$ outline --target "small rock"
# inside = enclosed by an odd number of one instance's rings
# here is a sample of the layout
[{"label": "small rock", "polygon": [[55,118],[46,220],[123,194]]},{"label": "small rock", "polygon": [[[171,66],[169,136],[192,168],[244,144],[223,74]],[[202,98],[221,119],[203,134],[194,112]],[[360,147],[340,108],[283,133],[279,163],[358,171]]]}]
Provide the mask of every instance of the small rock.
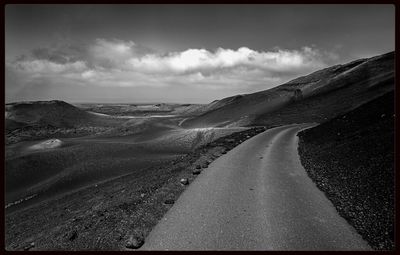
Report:
[{"label": "small rock", "polygon": [[166,199],[164,202],[164,204],[174,204],[174,200],[172,199]]},{"label": "small rock", "polygon": [[75,230],[71,232],[68,239],[71,241],[75,240],[77,238],[78,234],[76,230]]},{"label": "small rock", "polygon": [[201,165],[197,164],[196,167],[196,169],[201,169]]},{"label": "small rock", "polygon": [[385,114],[383,114],[382,113],[381,118],[384,118],[385,116]]},{"label": "small rock", "polygon": [[180,181],[181,184],[184,185],[188,185],[189,184],[189,180],[186,178],[182,178]]},{"label": "small rock", "polygon": [[144,243],[144,239],[140,236],[130,236],[127,242],[126,247],[126,248],[133,249],[137,249],[141,247]]},{"label": "small rock", "polygon": [[36,243],[32,242],[28,244],[23,247],[24,250],[29,250],[35,246],[35,244]]},{"label": "small rock", "polygon": [[197,175],[201,173],[201,170],[199,169],[194,169],[192,172],[193,175]]}]

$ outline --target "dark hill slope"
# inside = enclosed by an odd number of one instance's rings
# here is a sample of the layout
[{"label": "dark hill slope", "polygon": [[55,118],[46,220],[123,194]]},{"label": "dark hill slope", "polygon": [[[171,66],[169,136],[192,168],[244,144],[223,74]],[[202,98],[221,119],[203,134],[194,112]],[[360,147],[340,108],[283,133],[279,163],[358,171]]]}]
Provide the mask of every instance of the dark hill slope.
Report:
[{"label": "dark hill slope", "polygon": [[394,245],[394,92],[390,92],[347,113],[318,126],[299,133],[299,152],[302,163],[309,175],[321,190],[325,192],[328,197],[333,203],[340,214],[350,222],[355,228],[370,244],[374,249],[393,249]]},{"label": "dark hill slope", "polygon": [[11,131],[17,129],[22,128],[27,125],[26,123],[22,123],[17,121],[15,121],[11,119],[6,118],[5,121],[5,127],[6,131]]},{"label": "dark hill slope", "polygon": [[183,127],[231,126],[272,125],[287,124],[299,122],[322,122],[354,108],[393,89],[394,85],[394,51],[386,54],[367,59],[361,59],[342,65],[338,65],[323,69],[306,76],[295,79],[275,88],[255,93],[235,96],[212,102],[209,106],[210,110],[199,116],[188,120],[183,123]]},{"label": "dark hill slope", "polygon": [[112,118],[105,116],[99,116],[85,111],[62,101],[53,100],[55,101],[42,101],[22,102],[6,104],[5,108],[5,123],[6,145],[12,144],[27,140],[35,140],[47,138],[62,137],[73,137],[89,135],[106,132],[123,123],[123,119]]},{"label": "dark hill slope", "polygon": [[94,115],[69,104],[63,101],[54,100],[52,101],[46,101],[24,102],[6,104],[6,129],[9,130],[26,126],[33,126],[44,127],[48,126],[60,128],[70,128],[93,125],[106,124],[112,120],[106,118]]}]

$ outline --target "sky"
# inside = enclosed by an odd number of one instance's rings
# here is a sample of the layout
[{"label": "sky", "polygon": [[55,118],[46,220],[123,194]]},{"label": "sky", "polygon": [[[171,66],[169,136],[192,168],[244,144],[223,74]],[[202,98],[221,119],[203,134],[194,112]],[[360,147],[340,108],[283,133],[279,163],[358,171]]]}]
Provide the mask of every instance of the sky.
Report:
[{"label": "sky", "polygon": [[23,5],[9,4],[5,10],[5,103],[30,100],[63,100],[68,102],[129,103],[164,102],[187,103],[206,103],[229,96],[265,90],[326,67],[393,51],[395,46],[395,5],[272,5],[268,4],[260,5],[156,5],[60,5]]}]

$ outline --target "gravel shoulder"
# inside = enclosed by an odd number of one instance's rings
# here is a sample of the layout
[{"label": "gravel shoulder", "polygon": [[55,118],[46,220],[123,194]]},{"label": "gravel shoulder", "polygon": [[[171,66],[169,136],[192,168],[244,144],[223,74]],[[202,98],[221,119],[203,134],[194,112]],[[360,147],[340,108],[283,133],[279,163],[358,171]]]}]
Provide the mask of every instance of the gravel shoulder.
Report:
[{"label": "gravel shoulder", "polygon": [[347,113],[318,126],[299,133],[299,152],[302,163],[308,174],[316,184],[332,202],[341,216],[345,218],[375,250],[394,250],[394,116],[394,93],[390,92]]}]

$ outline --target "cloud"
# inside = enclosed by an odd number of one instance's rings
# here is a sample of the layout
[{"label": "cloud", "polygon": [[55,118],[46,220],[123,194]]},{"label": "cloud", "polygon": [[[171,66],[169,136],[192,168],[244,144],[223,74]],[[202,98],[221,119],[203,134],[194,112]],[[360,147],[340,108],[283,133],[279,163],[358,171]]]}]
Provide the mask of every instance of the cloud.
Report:
[{"label": "cloud", "polygon": [[127,69],[136,70],[144,72],[152,72],[161,73],[170,72],[179,73],[214,72],[223,69],[234,69],[238,67],[246,66],[250,69],[258,69],[273,72],[291,71],[292,69],[300,70],[319,67],[325,64],[319,59],[320,55],[318,51],[308,47],[304,47],[300,51],[296,50],[279,50],[275,52],[259,52],[246,47],[242,47],[236,50],[219,48],[213,53],[205,49],[191,49],[181,52],[174,52],[165,56],[150,54],[140,58],[136,57],[129,58],[125,67]]},{"label": "cloud", "polygon": [[96,39],[95,44],[90,46],[88,50],[89,50],[90,56],[91,57],[90,61],[94,63],[95,65],[100,66],[107,68],[112,68],[117,67],[124,63],[124,61],[128,60],[134,56],[134,49],[135,45],[132,41],[126,42],[115,40],[109,41],[102,39]]},{"label": "cloud", "polygon": [[69,45],[56,48],[42,48],[33,50],[29,56],[21,56],[13,61],[6,63],[6,71],[16,73],[21,81],[33,83],[47,82],[54,86],[66,86],[70,83],[86,86],[117,87],[142,87],[165,88],[171,86],[177,86],[210,89],[234,89],[238,91],[251,91],[255,88],[262,88],[266,89],[280,84],[286,81],[311,72],[324,67],[335,57],[332,53],[321,51],[315,47],[306,46],[299,49],[275,49],[271,51],[258,51],[245,47],[234,49],[219,48],[214,50],[200,49],[188,49],[183,51],[161,54],[130,41],[100,39],[96,39],[92,44],[80,46]]},{"label": "cloud", "polygon": [[131,41],[124,41],[116,39],[110,40],[100,39],[96,39],[94,44],[93,44],[88,47],[89,59],[90,63],[95,66],[100,66],[106,68],[120,68],[124,66],[126,62],[131,59],[139,57],[152,52],[152,50],[142,46],[138,45]]},{"label": "cloud", "polygon": [[81,61],[69,62],[63,64],[55,62],[48,60],[37,59],[33,60],[25,60],[16,62],[14,66],[16,70],[29,74],[38,75],[56,74],[65,73],[75,73],[84,71],[87,68],[85,62]]}]

